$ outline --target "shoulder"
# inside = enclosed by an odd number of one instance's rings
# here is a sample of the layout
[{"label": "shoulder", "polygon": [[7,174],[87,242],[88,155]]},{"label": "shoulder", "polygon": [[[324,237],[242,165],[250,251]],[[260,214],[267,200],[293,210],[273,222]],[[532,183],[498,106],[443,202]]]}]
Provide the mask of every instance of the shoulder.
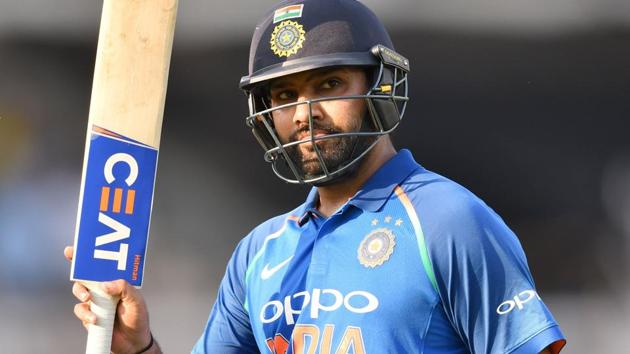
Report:
[{"label": "shoulder", "polygon": [[410,175],[400,186],[416,212],[429,246],[440,247],[450,243],[458,247],[478,247],[491,240],[495,239],[506,246],[520,248],[520,244],[514,234],[499,215],[482,200],[466,188],[459,184],[441,175],[423,169],[419,169]]},{"label": "shoulder", "polygon": [[271,218],[263,222],[250,231],[239,243],[236,248],[234,256],[240,259],[246,263],[250,263],[250,262],[260,250],[264,246],[265,240],[281,232],[286,228],[288,223],[297,219],[296,210],[291,211]]},{"label": "shoulder", "polygon": [[498,218],[498,216],[485,202],[463,186],[439,174],[423,169],[418,169],[411,174],[400,186],[417,212],[426,219],[429,218],[436,219],[440,221],[471,220],[488,217],[494,217]]}]

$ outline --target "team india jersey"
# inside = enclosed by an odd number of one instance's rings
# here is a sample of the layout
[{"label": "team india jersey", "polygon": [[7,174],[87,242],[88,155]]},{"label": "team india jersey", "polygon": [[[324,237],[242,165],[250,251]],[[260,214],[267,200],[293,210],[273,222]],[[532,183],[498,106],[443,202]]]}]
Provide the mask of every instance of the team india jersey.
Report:
[{"label": "team india jersey", "polygon": [[316,211],[317,189],[313,189],[304,204],[292,211],[261,224],[240,242],[229,263],[205,331],[192,353],[348,354],[425,353],[538,353],[553,342],[557,351],[564,343],[563,334],[537,292],[522,249],[515,235],[487,205],[463,187],[418,165],[407,150],[402,150],[376,172],[358,193],[335,213],[326,218]]}]

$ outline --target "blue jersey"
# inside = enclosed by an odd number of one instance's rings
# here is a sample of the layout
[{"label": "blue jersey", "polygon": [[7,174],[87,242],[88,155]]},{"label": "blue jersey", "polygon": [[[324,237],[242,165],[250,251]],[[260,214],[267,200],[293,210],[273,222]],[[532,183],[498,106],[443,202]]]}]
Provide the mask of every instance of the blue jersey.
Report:
[{"label": "blue jersey", "polygon": [[558,349],[564,344],[563,333],[537,293],[521,246],[515,235],[487,205],[463,187],[418,165],[408,151],[403,150],[379,169],[353,197],[335,213],[326,218],[316,211],[317,189],[312,190],[305,203],[289,213],[271,219],[259,226],[240,242],[230,260],[205,331],[192,353],[352,354],[417,353],[537,353],[554,342]]}]

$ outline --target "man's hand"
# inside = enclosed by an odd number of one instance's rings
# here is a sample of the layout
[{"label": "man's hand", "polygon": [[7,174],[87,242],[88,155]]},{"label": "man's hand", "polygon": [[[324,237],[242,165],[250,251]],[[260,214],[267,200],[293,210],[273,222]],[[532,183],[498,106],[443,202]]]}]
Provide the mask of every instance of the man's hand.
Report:
[{"label": "man's hand", "polygon": [[[117,308],[114,329],[112,337],[112,352],[118,354],[137,353],[146,348],[151,341],[151,334],[149,324],[148,311],[144,300],[141,294],[124,280],[118,280],[116,281],[101,283],[103,291],[111,295],[120,297],[120,301]],[[72,289],[73,294],[82,302],[75,305],[74,313],[87,329],[88,324],[93,324],[97,321],[94,313],[90,311],[90,302],[91,298],[88,289],[79,282],[75,282]],[[64,250],[64,255],[68,260],[72,260],[73,251],[73,247],[66,247]],[[161,353],[156,342],[152,347],[144,353]]]}]

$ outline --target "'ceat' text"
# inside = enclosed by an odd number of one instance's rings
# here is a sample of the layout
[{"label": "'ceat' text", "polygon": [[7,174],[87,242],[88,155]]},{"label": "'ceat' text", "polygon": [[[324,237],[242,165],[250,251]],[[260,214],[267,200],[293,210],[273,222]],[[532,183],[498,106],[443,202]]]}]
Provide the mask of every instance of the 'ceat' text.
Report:
[{"label": "'ceat' text", "polygon": [[[139,170],[137,161],[131,155],[124,153],[116,153],[109,157],[106,162],[103,170],[105,179],[108,185],[102,187],[99,212],[98,217],[98,221],[114,231],[96,237],[95,242],[94,258],[98,259],[116,261],[117,263],[117,269],[122,271],[126,270],[129,243],[122,242],[130,237],[131,229],[115,218],[117,214],[125,213],[130,215],[133,214],[135,198],[135,190],[131,188],[137,180]],[[124,181],[126,188],[117,187],[112,190],[111,186],[117,179],[113,173],[114,166],[119,163],[127,164],[130,172],[125,176]],[[119,242],[117,251],[98,249],[98,247],[110,244]],[[125,204],[123,209],[123,196],[124,194]]]}]

